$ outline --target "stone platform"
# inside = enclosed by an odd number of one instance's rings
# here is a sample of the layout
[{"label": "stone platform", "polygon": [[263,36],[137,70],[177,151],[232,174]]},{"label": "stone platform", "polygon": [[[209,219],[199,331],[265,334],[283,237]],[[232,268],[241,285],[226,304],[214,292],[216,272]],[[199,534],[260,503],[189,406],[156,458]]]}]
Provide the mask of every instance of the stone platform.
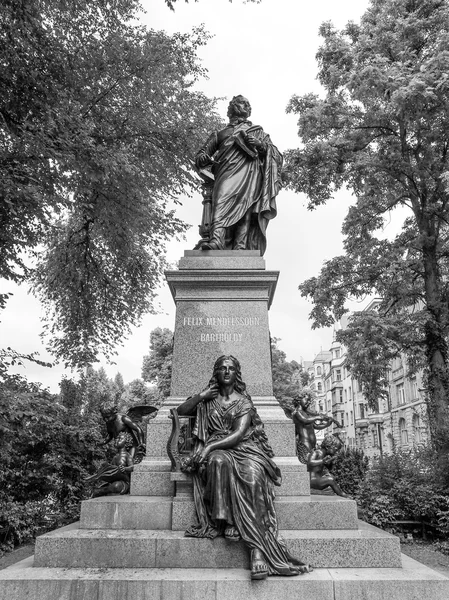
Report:
[{"label": "stone platform", "polygon": [[346,569],[336,568],[318,569],[304,576],[287,578],[283,577],[271,577],[264,581],[251,581],[247,569],[204,569],[128,568],[50,568],[34,567],[32,557],[0,572],[0,600],[214,600],[271,600],[281,598],[292,600],[423,600],[448,600],[449,579],[402,554],[402,568],[384,568]]},{"label": "stone platform", "polygon": [[[187,527],[197,522],[193,501],[190,497],[173,499],[163,496],[111,496],[98,498],[82,503],[80,523],[80,529],[128,529],[185,531]],[[356,502],[334,496],[277,496],[275,504],[279,527],[284,530],[308,529],[321,530],[354,530],[358,528]]]},{"label": "stone platform", "polygon": [[[419,600],[447,600],[449,596],[449,579],[400,554],[399,538],[357,520],[355,501],[330,496],[309,496],[305,466],[294,462],[291,457],[278,457],[277,462],[283,472],[284,482],[275,501],[282,535],[291,553],[314,566],[314,573],[292,578],[271,577],[264,581],[250,581],[248,551],[242,544],[218,538],[214,540],[185,538],[182,530],[194,519],[192,498],[184,484],[177,496],[154,494],[160,483],[147,474],[163,474],[177,488],[180,475],[169,473],[165,458],[144,461],[139,468],[149,487],[150,495],[103,497],[82,502],[81,521],[37,538],[34,561],[28,559],[0,572],[0,600],[188,600],[266,600],[286,596],[293,600]],[[298,481],[304,494],[294,493]]]}]

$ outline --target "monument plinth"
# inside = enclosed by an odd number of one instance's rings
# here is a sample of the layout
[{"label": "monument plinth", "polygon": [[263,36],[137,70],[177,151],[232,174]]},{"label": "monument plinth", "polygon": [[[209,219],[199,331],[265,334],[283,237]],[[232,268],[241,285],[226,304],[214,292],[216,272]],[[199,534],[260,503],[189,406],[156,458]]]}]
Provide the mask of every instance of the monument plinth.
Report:
[{"label": "monument plinth", "polygon": [[185,252],[179,263],[179,269],[165,272],[166,278],[176,305],[171,393],[155,420],[150,423],[148,434],[151,439],[149,446],[149,456],[164,456],[171,425],[168,418],[169,410],[204,388],[209,380],[212,367],[216,359],[222,355],[235,355],[241,364],[248,390],[263,421],[275,453],[279,456],[295,456],[294,429],[291,421],[286,418],[273,393],[269,323],[268,312],[274,297],[279,272],[265,270],[265,261],[258,250],[200,250]]},{"label": "monument plinth", "polygon": [[211,367],[219,355],[230,354],[237,356],[247,379],[247,385],[254,400],[258,397],[273,398],[268,311],[273,299],[279,272],[265,270],[265,262],[258,251],[236,251],[186,251],[179,264],[179,270],[166,272],[166,278],[176,305],[176,313],[171,391],[171,397],[183,399],[197,392],[199,385],[205,385],[210,377]]}]

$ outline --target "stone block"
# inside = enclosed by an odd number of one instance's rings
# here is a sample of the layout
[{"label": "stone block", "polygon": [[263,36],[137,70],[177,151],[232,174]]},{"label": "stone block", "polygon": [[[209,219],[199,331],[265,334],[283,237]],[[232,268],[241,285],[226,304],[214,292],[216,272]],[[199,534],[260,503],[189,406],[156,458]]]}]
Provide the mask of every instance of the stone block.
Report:
[{"label": "stone block", "polygon": [[[185,538],[182,531],[108,530],[85,530],[70,526],[39,537],[36,542],[35,565],[40,567],[149,568],[153,567],[199,569],[234,568],[248,567],[248,553],[242,542],[229,542],[223,538],[212,540],[207,539]],[[282,530],[281,534],[291,554],[318,568],[388,568],[401,566],[399,539],[365,524],[359,530],[317,531],[308,530],[302,531]]]},{"label": "stone block", "polygon": [[304,561],[318,568],[383,568],[401,568],[400,546],[399,538],[359,521],[359,530],[305,530],[301,531],[283,530],[282,534],[289,550],[294,556],[298,556]]},{"label": "stone block", "polygon": [[195,507],[193,499],[185,498],[174,498],[172,508],[172,523],[171,527],[173,531],[185,531],[190,525],[194,525],[198,523]]},{"label": "stone block", "polygon": [[242,373],[250,394],[254,396],[273,396],[270,345],[268,318],[268,309],[271,304],[279,275],[278,271],[266,271],[263,258],[252,251],[239,251],[234,254],[211,252],[187,254],[180,261],[179,269],[164,273],[176,305],[171,396],[185,398],[197,392],[205,386],[210,378],[213,365],[216,359],[223,354],[232,354],[238,358],[242,366]]},{"label": "stone block", "polygon": [[245,282],[236,280],[235,272],[229,272],[227,282],[221,272],[219,279],[216,271],[211,271],[208,290],[201,289],[206,283],[203,277],[195,276],[195,281],[188,282],[178,274],[172,276],[172,281],[176,288],[176,313],[171,391],[171,396],[185,398],[196,393],[205,387],[211,377],[214,363],[219,356],[232,354],[239,360],[242,368],[242,377],[251,396],[273,396],[268,313],[269,290],[278,276],[267,272],[258,276],[259,281],[246,277],[250,272],[244,270],[247,288],[242,287]]},{"label": "stone block", "polygon": [[394,600],[421,600],[425,598],[429,600],[447,600],[449,596],[449,579],[433,570],[402,554],[402,568],[398,569],[393,568],[381,569],[330,569],[329,571],[334,583],[334,600]]},{"label": "stone block", "polygon": [[267,434],[269,442],[274,452],[275,456],[286,457],[296,457],[295,436],[295,430],[292,421],[285,417],[281,420],[269,420],[263,419],[264,423],[264,428]]},{"label": "stone block", "polygon": [[275,504],[276,512],[280,529],[285,530],[304,530],[308,529],[319,530],[356,530],[358,526],[357,511],[357,505],[355,501],[338,497],[314,496],[309,497],[305,496],[277,496]]},{"label": "stone block", "polygon": [[305,465],[299,462],[296,457],[276,456],[274,459],[281,471],[282,475],[282,482],[281,486],[276,488],[276,494],[280,496],[310,496],[310,478]]},{"label": "stone block", "polygon": [[130,489],[131,495],[140,496],[172,496],[174,493],[174,484],[170,479],[170,472],[158,472],[141,470],[141,471],[133,473],[131,480],[131,485]]},{"label": "stone block", "polygon": [[[310,498],[306,496],[296,497],[276,497],[275,506],[279,528],[283,530],[356,530],[358,526],[357,513],[357,507],[354,501],[341,498],[315,497]],[[193,499],[181,499],[175,498],[173,503],[172,522],[172,530],[177,531],[184,531],[188,526],[198,523]]]},{"label": "stone block", "polygon": [[292,600],[403,600],[447,600],[449,596],[449,579],[407,557],[403,557],[403,568],[371,569],[319,569],[301,577],[270,577],[264,581],[251,581],[249,571],[241,568],[235,569],[142,569],[47,568],[33,567],[32,557],[0,571],[0,600],[185,600],[189,598],[196,600],[269,600],[281,598]]},{"label": "stone block", "polygon": [[152,458],[165,457],[168,461],[167,448],[167,443],[172,430],[172,422],[169,418],[167,412],[160,410],[158,415],[154,420],[150,421],[147,427],[147,458]]},{"label": "stone block", "polygon": [[233,250],[227,251],[198,251],[193,250],[184,252],[184,257],[181,258],[178,266],[180,270],[249,270],[265,270],[265,261],[258,250],[249,250],[237,251]]},{"label": "stone block", "polygon": [[84,568],[90,567],[99,568],[150,568],[156,566],[157,531],[130,530],[95,530],[79,529],[77,523],[38,537],[36,541],[34,566]]},{"label": "stone block", "polygon": [[128,530],[137,529],[155,530],[172,529],[172,501],[170,497],[147,496],[129,496],[107,496],[84,501],[81,504],[80,529],[124,529]]},{"label": "stone block", "polygon": [[22,564],[15,572],[11,569],[0,570],[0,600],[173,600],[185,600],[189,598],[196,600],[269,600],[286,597],[290,600],[333,600],[333,582],[327,570],[316,571],[304,577],[271,577],[264,581],[251,581],[249,570],[240,569],[198,569],[193,571],[184,569],[127,569],[123,568],[111,569],[79,569],[37,568]]},{"label": "stone block", "polygon": [[[135,470],[131,479],[131,495],[146,496],[173,496],[175,492],[173,479],[170,473],[170,461],[161,457],[157,458],[148,457],[141,463],[135,466]],[[309,475],[305,466],[298,461],[296,457],[275,456],[274,459],[281,471],[282,475],[282,485],[276,488],[276,494],[284,496],[309,496],[310,492],[310,486]]]}]

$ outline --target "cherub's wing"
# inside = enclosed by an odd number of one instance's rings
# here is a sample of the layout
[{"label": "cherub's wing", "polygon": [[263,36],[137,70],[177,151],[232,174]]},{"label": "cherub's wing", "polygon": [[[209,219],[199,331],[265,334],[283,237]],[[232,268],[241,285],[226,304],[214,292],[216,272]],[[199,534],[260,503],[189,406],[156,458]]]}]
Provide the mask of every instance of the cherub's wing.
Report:
[{"label": "cherub's wing", "polygon": [[288,418],[292,419],[293,417],[293,413],[295,409],[295,407],[290,399],[284,398],[286,399],[282,399],[278,400],[279,403],[281,407]]},{"label": "cherub's wing", "polygon": [[126,414],[133,422],[137,423],[141,423],[144,417],[146,417],[156,412],[159,408],[149,405],[137,405],[132,407],[128,410]]}]

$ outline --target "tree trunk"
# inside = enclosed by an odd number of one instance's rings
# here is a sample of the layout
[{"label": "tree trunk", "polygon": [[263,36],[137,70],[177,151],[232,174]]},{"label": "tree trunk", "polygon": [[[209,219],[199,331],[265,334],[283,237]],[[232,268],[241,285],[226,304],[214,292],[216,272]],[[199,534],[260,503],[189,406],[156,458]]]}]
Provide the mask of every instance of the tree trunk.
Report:
[{"label": "tree trunk", "polygon": [[437,250],[434,236],[426,235],[424,240],[423,249],[425,296],[427,311],[427,320],[425,328],[425,336],[427,365],[426,372],[426,397],[432,442],[439,452],[449,455],[449,413],[448,409],[449,387],[448,358],[448,349],[446,337],[447,321],[447,308],[442,301],[440,279],[437,258]]}]

